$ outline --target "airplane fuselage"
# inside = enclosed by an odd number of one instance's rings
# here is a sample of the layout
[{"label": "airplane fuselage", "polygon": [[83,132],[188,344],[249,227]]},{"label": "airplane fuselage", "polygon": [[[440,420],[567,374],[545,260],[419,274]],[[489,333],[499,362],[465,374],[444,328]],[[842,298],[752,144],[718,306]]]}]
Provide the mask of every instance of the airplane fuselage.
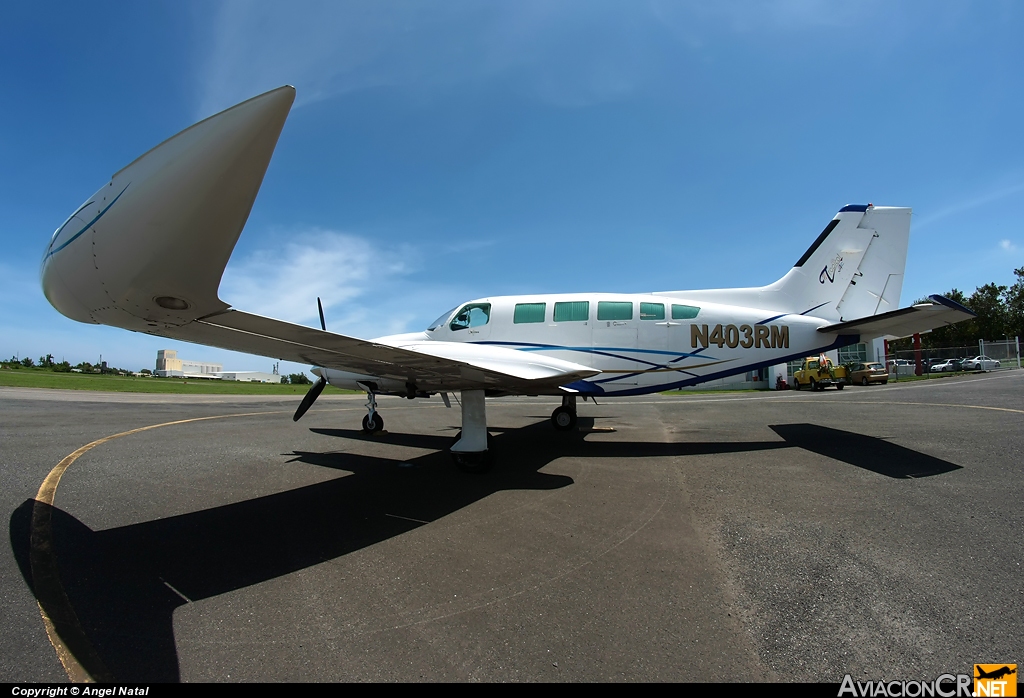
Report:
[{"label": "airplane fuselage", "polygon": [[[584,395],[635,395],[676,388],[751,371],[860,341],[857,335],[827,335],[816,330],[827,323],[827,319],[688,299],[675,291],[671,296],[656,294],[550,294],[490,297],[473,300],[449,311],[424,331],[376,338],[375,343],[410,348],[437,341],[490,345],[557,358],[601,370],[600,374],[564,387]],[[407,394],[405,381],[329,369],[324,372],[330,384],[359,391],[370,380],[383,392]]]}]

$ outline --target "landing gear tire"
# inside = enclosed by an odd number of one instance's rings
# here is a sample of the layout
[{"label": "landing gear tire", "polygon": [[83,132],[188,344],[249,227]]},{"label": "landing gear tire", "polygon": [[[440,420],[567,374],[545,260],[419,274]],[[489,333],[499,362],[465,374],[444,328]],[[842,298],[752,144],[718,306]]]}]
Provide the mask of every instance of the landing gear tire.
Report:
[{"label": "landing gear tire", "polygon": [[[448,450],[457,468],[463,472],[473,474],[479,474],[487,472],[494,466],[494,459],[491,448],[492,440],[492,436],[488,432],[487,439],[488,450],[481,452],[455,452]],[[460,430],[452,442],[452,447],[461,439],[462,431]]]},{"label": "landing gear tire", "polygon": [[552,423],[555,429],[561,431],[569,431],[575,429],[577,422],[577,416],[576,412],[564,406],[555,409],[551,416]]},{"label": "landing gear tire", "polygon": [[462,453],[452,452],[451,454],[457,468],[463,472],[473,474],[479,474],[487,472],[493,467],[493,460],[490,450],[481,452],[470,452]]},{"label": "landing gear tire", "polygon": [[362,429],[364,433],[372,434],[382,431],[384,428],[384,423],[383,419],[379,413],[375,413],[372,417],[369,414],[364,416],[362,422]]}]

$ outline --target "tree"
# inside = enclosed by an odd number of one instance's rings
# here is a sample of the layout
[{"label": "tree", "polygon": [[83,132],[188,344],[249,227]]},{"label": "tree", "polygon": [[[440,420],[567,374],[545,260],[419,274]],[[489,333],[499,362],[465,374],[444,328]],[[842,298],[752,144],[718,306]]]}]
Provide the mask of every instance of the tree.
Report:
[{"label": "tree", "polygon": [[[955,324],[938,328],[929,333],[922,336],[922,343],[925,348],[946,347],[959,347],[971,345],[976,343],[974,321],[969,320]],[[963,292],[955,288],[942,295],[959,304],[968,307],[970,302]]]},{"label": "tree", "polygon": [[289,374],[288,377],[290,384],[303,385],[310,384],[313,382],[303,373],[298,373],[296,374]]},{"label": "tree", "polygon": [[52,354],[48,354],[44,356],[39,358],[38,365],[44,368],[51,368],[55,365]]},{"label": "tree", "polygon": [[25,358],[21,360],[21,364],[25,367],[33,367],[34,363],[32,359],[28,357],[25,357]]},{"label": "tree", "polygon": [[976,289],[969,300],[969,307],[979,315],[974,319],[976,339],[995,340],[1003,337],[1006,333],[1006,309],[1002,302],[1002,297],[1007,287],[990,283]]},{"label": "tree", "polygon": [[1004,291],[1003,298],[1006,308],[1006,332],[1011,337],[1019,337],[1024,336],[1024,267],[1013,270],[1017,278],[1015,283]]}]

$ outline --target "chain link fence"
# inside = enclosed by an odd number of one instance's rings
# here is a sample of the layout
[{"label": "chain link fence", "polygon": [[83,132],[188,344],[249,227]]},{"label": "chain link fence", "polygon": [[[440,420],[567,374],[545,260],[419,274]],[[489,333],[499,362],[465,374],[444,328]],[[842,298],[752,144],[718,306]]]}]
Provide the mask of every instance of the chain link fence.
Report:
[{"label": "chain link fence", "polygon": [[[921,349],[921,374],[938,372],[945,373],[984,370],[1001,370],[1021,367],[1019,338],[991,341],[979,341],[978,345],[971,346]],[[913,349],[892,352],[885,357],[890,376],[896,378],[917,375],[916,353]],[[964,364],[980,356],[991,361],[983,361],[980,368]],[[991,360],[997,361],[999,365],[993,365]]]}]

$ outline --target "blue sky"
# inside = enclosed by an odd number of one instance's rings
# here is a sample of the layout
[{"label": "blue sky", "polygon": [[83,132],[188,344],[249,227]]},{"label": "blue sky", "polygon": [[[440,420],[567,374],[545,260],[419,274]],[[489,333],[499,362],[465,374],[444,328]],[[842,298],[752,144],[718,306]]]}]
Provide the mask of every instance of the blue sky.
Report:
[{"label": "blue sky", "polygon": [[37,267],[52,230],[117,170],[160,141],[206,116],[280,84],[295,84],[298,96],[250,218],[225,274],[221,297],[244,310],[316,325],[316,296],[324,299],[329,330],[364,337],[422,328],[442,311],[472,297],[533,292],[642,291],[760,285],[782,276],[840,207],[848,203],[911,206],[915,210],[902,304],[927,294],[1013,281],[1013,269],[1024,265],[1024,239],[1018,212],[1024,204],[1024,6],[1017,2],[594,2],[181,2],[8,4],[0,28],[0,201],[0,356],[57,356],[134,368],[152,367],[158,348],[175,348],[186,358],[223,362],[227,369],[270,370],[271,360],[75,323],[50,308],[39,288]]}]

